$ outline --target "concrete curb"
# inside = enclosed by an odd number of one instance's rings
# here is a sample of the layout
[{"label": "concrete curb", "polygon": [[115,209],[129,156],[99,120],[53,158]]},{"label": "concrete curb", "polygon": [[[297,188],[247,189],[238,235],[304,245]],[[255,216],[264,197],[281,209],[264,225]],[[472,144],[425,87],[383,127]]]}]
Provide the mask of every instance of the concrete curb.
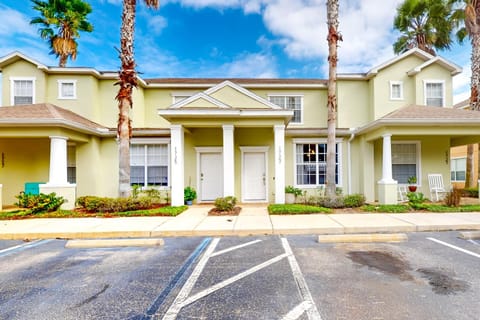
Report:
[{"label": "concrete curb", "polygon": [[460,232],[460,238],[467,240],[475,240],[480,239],[480,231],[463,231],[465,232]]},{"label": "concrete curb", "polygon": [[397,233],[393,234],[353,234],[331,235],[322,235],[318,236],[318,243],[330,243],[347,242],[351,243],[366,242],[403,242],[408,240],[407,235],[402,233]]},{"label": "concrete curb", "polygon": [[65,248],[95,248],[118,247],[145,247],[160,246],[164,245],[164,239],[146,238],[140,239],[103,239],[81,240],[70,240],[65,244]]}]

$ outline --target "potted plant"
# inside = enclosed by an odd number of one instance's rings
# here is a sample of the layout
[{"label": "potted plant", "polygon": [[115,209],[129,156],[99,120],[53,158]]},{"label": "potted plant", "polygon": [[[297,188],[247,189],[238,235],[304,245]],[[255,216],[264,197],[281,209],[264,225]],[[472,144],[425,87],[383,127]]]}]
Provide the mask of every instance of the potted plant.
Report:
[{"label": "potted plant", "polygon": [[415,192],[417,188],[416,182],[417,184],[417,180],[416,176],[411,176],[407,179],[408,185],[409,183],[408,188],[410,192]]},{"label": "potted plant", "polygon": [[302,194],[302,190],[289,185],[285,187],[285,201],[288,205],[289,204],[295,203],[296,197]]},{"label": "potted plant", "polygon": [[194,199],[195,200],[197,196],[196,190],[193,188],[189,186],[188,186],[184,188],[184,200],[187,205],[192,205]]}]

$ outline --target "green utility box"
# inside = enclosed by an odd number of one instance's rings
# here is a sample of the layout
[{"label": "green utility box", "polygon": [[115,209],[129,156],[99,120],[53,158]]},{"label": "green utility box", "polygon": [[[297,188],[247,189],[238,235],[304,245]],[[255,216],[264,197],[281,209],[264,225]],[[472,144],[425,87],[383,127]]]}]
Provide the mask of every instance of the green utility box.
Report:
[{"label": "green utility box", "polygon": [[40,193],[39,190],[39,185],[44,183],[42,182],[26,182],[25,185],[25,194],[28,194],[37,195]]}]

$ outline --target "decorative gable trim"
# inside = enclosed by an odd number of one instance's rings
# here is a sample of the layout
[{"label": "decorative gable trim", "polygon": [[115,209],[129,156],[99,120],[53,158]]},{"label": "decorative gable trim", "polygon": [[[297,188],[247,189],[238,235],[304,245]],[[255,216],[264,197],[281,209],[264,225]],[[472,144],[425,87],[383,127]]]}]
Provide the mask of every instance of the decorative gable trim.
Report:
[{"label": "decorative gable trim", "polygon": [[175,104],[170,107],[172,109],[178,109],[184,107],[193,102],[200,99],[204,99],[213,104],[223,109],[232,108],[232,107],[208,95],[203,92],[200,92]]},{"label": "decorative gable trim", "polygon": [[447,69],[451,71],[451,75],[454,76],[462,72],[462,68],[455,64],[449,62],[442,58],[438,56],[434,58],[429,60],[422,64],[412,69],[407,72],[407,75],[412,76],[417,74],[423,70],[421,69],[423,69],[435,63],[438,63]]},{"label": "decorative gable trim", "polygon": [[214,93],[218,91],[227,86],[255,100],[260,103],[265,105],[270,108],[275,109],[282,109],[282,108],[261,97],[242,87],[228,80],[226,80],[217,85],[214,86],[205,91],[204,92],[209,95]]}]

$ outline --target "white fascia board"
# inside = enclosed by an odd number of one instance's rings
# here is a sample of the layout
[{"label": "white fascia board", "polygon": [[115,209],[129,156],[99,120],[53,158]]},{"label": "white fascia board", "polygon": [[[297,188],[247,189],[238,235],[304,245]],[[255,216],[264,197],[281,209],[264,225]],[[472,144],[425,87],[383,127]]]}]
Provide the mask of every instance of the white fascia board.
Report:
[{"label": "white fascia board", "polygon": [[219,116],[240,116],[240,110],[232,109],[214,109],[210,110],[206,109],[192,109],[162,109],[158,110],[158,115],[163,116],[191,117],[198,117]]},{"label": "white fascia board", "polygon": [[260,103],[269,107],[273,109],[283,109],[267,100],[262,98],[250,91],[228,80],[227,80],[205,91],[206,92],[204,93],[209,95],[214,93],[227,86],[255,100]]},{"label": "white fascia board", "polygon": [[0,58],[0,65],[8,60],[16,58],[25,60],[37,66],[38,69],[47,69],[49,68],[45,65],[32,58],[29,57],[18,51],[15,51]]},{"label": "white fascia board", "polygon": [[366,75],[370,78],[376,75],[380,70],[385,68],[399,61],[412,54],[415,54],[416,56],[421,58],[425,60],[429,60],[435,57],[431,55],[424,51],[417,48],[413,48],[396,57],[393,58],[373,68],[369,71],[368,71]]},{"label": "white fascia board", "polygon": [[53,119],[47,119],[49,120],[41,119],[32,119],[28,120],[24,119],[0,119],[0,125],[13,126],[11,127],[20,126],[33,126],[31,125],[40,126],[58,126],[68,128],[77,131],[85,133],[98,135],[102,136],[106,136],[115,135],[107,128],[98,128],[94,129],[72,122],[63,120]]},{"label": "white fascia board", "polygon": [[286,110],[282,109],[278,110],[253,110],[243,109],[239,111],[241,112],[241,116],[245,116],[266,117],[277,116],[288,117],[293,117],[294,112],[292,111],[294,110]]},{"label": "white fascia board", "polygon": [[451,75],[453,76],[458,74],[462,72],[462,68],[457,65],[450,62],[438,56],[434,58],[429,60],[418,66],[412,69],[407,72],[408,75],[411,76],[418,74],[423,69],[435,63],[438,63],[443,67],[451,71]]}]

